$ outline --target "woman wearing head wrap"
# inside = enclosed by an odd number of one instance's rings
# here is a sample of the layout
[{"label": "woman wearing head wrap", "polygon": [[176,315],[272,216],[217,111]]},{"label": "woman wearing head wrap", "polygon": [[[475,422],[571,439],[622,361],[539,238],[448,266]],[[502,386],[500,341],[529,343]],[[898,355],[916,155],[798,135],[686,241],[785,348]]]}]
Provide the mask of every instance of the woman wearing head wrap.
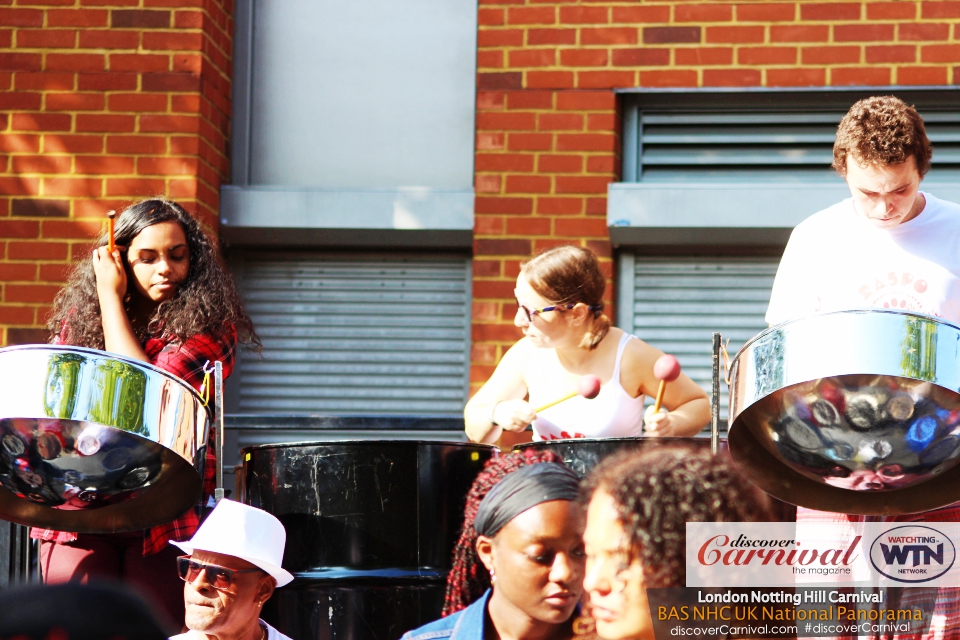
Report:
[{"label": "woman wearing head wrap", "polygon": [[454,568],[449,577],[443,618],[406,634],[403,640],[481,640],[496,638],[551,640],[572,637],[572,620],[581,595],[584,560],[582,537],[584,523],[582,507],[578,503],[579,484],[577,476],[551,455],[509,454],[489,462],[474,484],[469,495],[463,530],[454,555]]},{"label": "woman wearing head wrap", "polygon": [[711,454],[703,449],[677,445],[654,448],[641,452],[624,452],[604,460],[585,481],[584,494],[590,499],[585,534],[587,561],[584,588],[588,593],[597,635],[604,640],[653,640],[654,636],[646,588],[685,587],[686,523],[691,522],[759,522],[772,520],[768,498],[740,475],[727,456]]}]

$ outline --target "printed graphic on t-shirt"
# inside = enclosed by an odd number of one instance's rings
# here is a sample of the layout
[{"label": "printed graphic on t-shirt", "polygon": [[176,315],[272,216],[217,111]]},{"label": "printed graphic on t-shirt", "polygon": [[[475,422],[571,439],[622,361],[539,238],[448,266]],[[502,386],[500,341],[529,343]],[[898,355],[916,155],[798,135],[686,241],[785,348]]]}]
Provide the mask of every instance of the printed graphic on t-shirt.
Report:
[{"label": "printed graphic on t-shirt", "polygon": [[908,272],[889,272],[884,278],[875,278],[872,283],[862,285],[857,289],[867,305],[879,308],[895,309],[938,316],[937,310],[924,305],[922,298],[929,287],[926,280]]}]

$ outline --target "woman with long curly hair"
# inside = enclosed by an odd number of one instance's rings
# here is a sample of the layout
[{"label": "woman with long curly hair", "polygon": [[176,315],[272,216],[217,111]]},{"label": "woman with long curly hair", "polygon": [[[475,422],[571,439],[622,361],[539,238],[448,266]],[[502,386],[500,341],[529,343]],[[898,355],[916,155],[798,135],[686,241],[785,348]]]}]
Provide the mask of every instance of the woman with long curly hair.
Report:
[{"label": "woman with long curly hair", "polygon": [[577,476],[552,453],[510,453],[489,461],[476,479],[468,495],[463,527],[453,555],[454,566],[449,575],[443,617],[405,635],[403,640],[488,640],[499,638],[542,640],[564,640],[572,637],[573,620],[582,591],[584,560],[582,537],[584,523],[582,506],[578,504],[579,482]]},{"label": "woman with long curly hair", "polygon": [[[233,369],[238,340],[260,346],[250,318],[244,313],[237,291],[221,263],[214,245],[195,220],[177,203],[157,197],[130,206],[117,217],[115,236],[116,248],[111,254],[106,236],[99,238],[90,258],[75,265],[63,290],[57,295],[49,325],[53,343],[104,350],[149,363],[174,374],[199,391],[204,379],[204,365],[220,359],[226,377]],[[173,522],[140,532],[98,535],[33,529],[31,536],[41,540],[41,568],[45,582],[85,581],[90,578],[113,578],[132,584],[164,608],[173,621],[182,624],[184,607],[182,588],[176,569],[176,550],[167,542],[188,540],[199,526],[199,516],[193,509]],[[214,491],[216,462],[213,447],[207,447],[204,483],[204,500]]]},{"label": "woman with long curly hair", "polygon": [[773,520],[768,497],[744,478],[726,455],[714,455],[705,449],[688,445],[669,445],[640,451],[624,451],[602,461],[584,482],[583,495],[589,502],[584,538],[587,558],[584,588],[588,595],[597,635],[604,640],[654,640],[654,635],[646,588],[686,587],[686,523],[691,522],[761,522]]}]

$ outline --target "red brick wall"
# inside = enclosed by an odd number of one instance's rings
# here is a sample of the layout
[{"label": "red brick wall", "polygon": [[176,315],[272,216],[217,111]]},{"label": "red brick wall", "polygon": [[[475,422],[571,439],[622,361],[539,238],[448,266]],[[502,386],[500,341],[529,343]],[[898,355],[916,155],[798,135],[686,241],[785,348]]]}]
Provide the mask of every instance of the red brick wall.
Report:
[{"label": "red brick wall", "polygon": [[960,1],[816,2],[754,2],[539,0],[479,0],[473,346],[471,376],[474,390],[485,381],[506,348],[521,336],[511,323],[516,309],[512,293],[519,263],[541,248],[564,242],[584,243],[608,259],[610,250],[606,228],[606,184],[616,179],[620,168],[617,102],[612,89],[620,87],[787,86],[831,85],[946,84],[960,82]]},{"label": "red brick wall", "polygon": [[71,260],[84,255],[87,242],[100,231],[106,210],[118,209],[142,197],[161,194],[177,199],[216,231],[220,183],[229,175],[225,144],[228,136],[233,0],[0,0],[0,93],[0,324],[5,344],[41,339],[44,317]]}]

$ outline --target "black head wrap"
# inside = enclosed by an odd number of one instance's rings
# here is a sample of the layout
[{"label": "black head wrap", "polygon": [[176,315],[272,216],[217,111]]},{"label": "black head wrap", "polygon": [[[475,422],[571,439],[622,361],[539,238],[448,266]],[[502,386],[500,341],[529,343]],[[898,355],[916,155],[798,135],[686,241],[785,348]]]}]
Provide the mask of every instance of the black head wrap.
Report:
[{"label": "black head wrap", "polygon": [[579,479],[570,469],[559,464],[551,463],[538,463],[525,466],[509,474],[491,489],[480,504],[475,518],[474,527],[478,534],[489,537],[496,535],[506,524],[523,512],[542,503],[557,500],[575,501],[578,497],[579,487]]}]

